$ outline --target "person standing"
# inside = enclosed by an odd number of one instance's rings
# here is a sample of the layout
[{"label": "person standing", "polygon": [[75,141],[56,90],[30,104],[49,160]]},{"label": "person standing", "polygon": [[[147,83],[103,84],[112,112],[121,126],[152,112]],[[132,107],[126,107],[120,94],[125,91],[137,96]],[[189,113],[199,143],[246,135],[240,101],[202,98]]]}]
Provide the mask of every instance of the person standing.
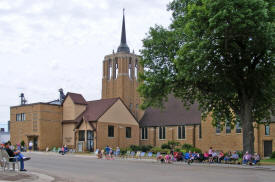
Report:
[{"label": "person standing", "polygon": [[29,142],[29,151],[32,151],[33,143],[31,139]]}]

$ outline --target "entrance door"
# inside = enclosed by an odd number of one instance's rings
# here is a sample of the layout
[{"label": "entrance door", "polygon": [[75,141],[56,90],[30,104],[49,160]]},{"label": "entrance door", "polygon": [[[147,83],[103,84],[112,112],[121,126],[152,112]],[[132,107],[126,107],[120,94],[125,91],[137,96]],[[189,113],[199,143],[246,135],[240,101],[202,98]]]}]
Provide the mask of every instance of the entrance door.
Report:
[{"label": "entrance door", "polygon": [[33,145],[33,150],[36,150],[34,151],[38,150],[38,137],[35,136],[34,138]]},{"label": "entrance door", "polygon": [[272,152],[272,141],[264,141],[264,156],[266,157],[267,156],[271,156]]},{"label": "entrance door", "polygon": [[94,143],[93,138],[94,140],[94,135],[93,131],[87,130],[87,150],[91,152],[94,151]]}]

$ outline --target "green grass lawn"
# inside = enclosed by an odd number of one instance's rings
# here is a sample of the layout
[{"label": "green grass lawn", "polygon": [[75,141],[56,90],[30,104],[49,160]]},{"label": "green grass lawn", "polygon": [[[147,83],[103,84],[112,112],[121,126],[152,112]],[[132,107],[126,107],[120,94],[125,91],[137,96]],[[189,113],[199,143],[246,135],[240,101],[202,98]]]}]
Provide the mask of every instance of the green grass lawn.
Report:
[{"label": "green grass lawn", "polygon": [[259,162],[262,164],[268,164],[275,165],[275,158],[271,158],[273,159],[263,159]]}]

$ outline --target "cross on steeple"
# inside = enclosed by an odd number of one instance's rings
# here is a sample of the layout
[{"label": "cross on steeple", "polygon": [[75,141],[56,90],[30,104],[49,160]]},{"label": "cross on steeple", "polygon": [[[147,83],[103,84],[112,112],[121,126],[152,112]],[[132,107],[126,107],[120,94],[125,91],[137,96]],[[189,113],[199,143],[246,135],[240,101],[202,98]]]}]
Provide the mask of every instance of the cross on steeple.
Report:
[{"label": "cross on steeple", "polygon": [[130,53],[130,50],[127,44],[126,39],[126,33],[125,22],[125,18],[124,14],[125,10],[123,7],[123,17],[122,28],[121,37],[121,41],[119,46],[117,50],[117,52],[123,52]]}]

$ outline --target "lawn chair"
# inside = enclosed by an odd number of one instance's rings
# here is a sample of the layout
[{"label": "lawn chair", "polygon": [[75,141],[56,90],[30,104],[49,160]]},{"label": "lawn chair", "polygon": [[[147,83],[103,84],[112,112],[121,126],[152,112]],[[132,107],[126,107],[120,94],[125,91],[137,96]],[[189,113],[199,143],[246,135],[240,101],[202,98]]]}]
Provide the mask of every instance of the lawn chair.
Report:
[{"label": "lawn chair", "polygon": [[10,157],[6,151],[4,150],[1,151],[1,156],[3,163],[3,168],[4,172],[7,166],[8,170],[10,169],[10,164],[14,165],[13,166],[13,170],[15,171],[15,166],[16,164],[19,172],[20,170],[19,161],[14,157]]},{"label": "lawn chair", "polygon": [[149,152],[147,156],[148,158],[152,158],[153,154],[152,152]]},{"label": "lawn chair", "polygon": [[141,152],[140,155],[140,159],[143,157],[145,157],[145,152]]},{"label": "lawn chair", "polygon": [[135,152],[133,150],[130,154],[130,155],[133,159],[135,155]]},{"label": "lawn chair", "polygon": [[52,152],[56,152],[56,147],[53,147]]},{"label": "lawn chair", "polygon": [[140,156],[141,152],[139,151],[137,151],[135,158],[138,158],[136,159],[140,158]]},{"label": "lawn chair", "polygon": [[130,150],[129,152],[128,150],[125,155],[125,158],[129,158],[131,154]]},{"label": "lawn chair", "polygon": [[160,152],[157,152],[156,157],[157,158],[161,155]]}]

